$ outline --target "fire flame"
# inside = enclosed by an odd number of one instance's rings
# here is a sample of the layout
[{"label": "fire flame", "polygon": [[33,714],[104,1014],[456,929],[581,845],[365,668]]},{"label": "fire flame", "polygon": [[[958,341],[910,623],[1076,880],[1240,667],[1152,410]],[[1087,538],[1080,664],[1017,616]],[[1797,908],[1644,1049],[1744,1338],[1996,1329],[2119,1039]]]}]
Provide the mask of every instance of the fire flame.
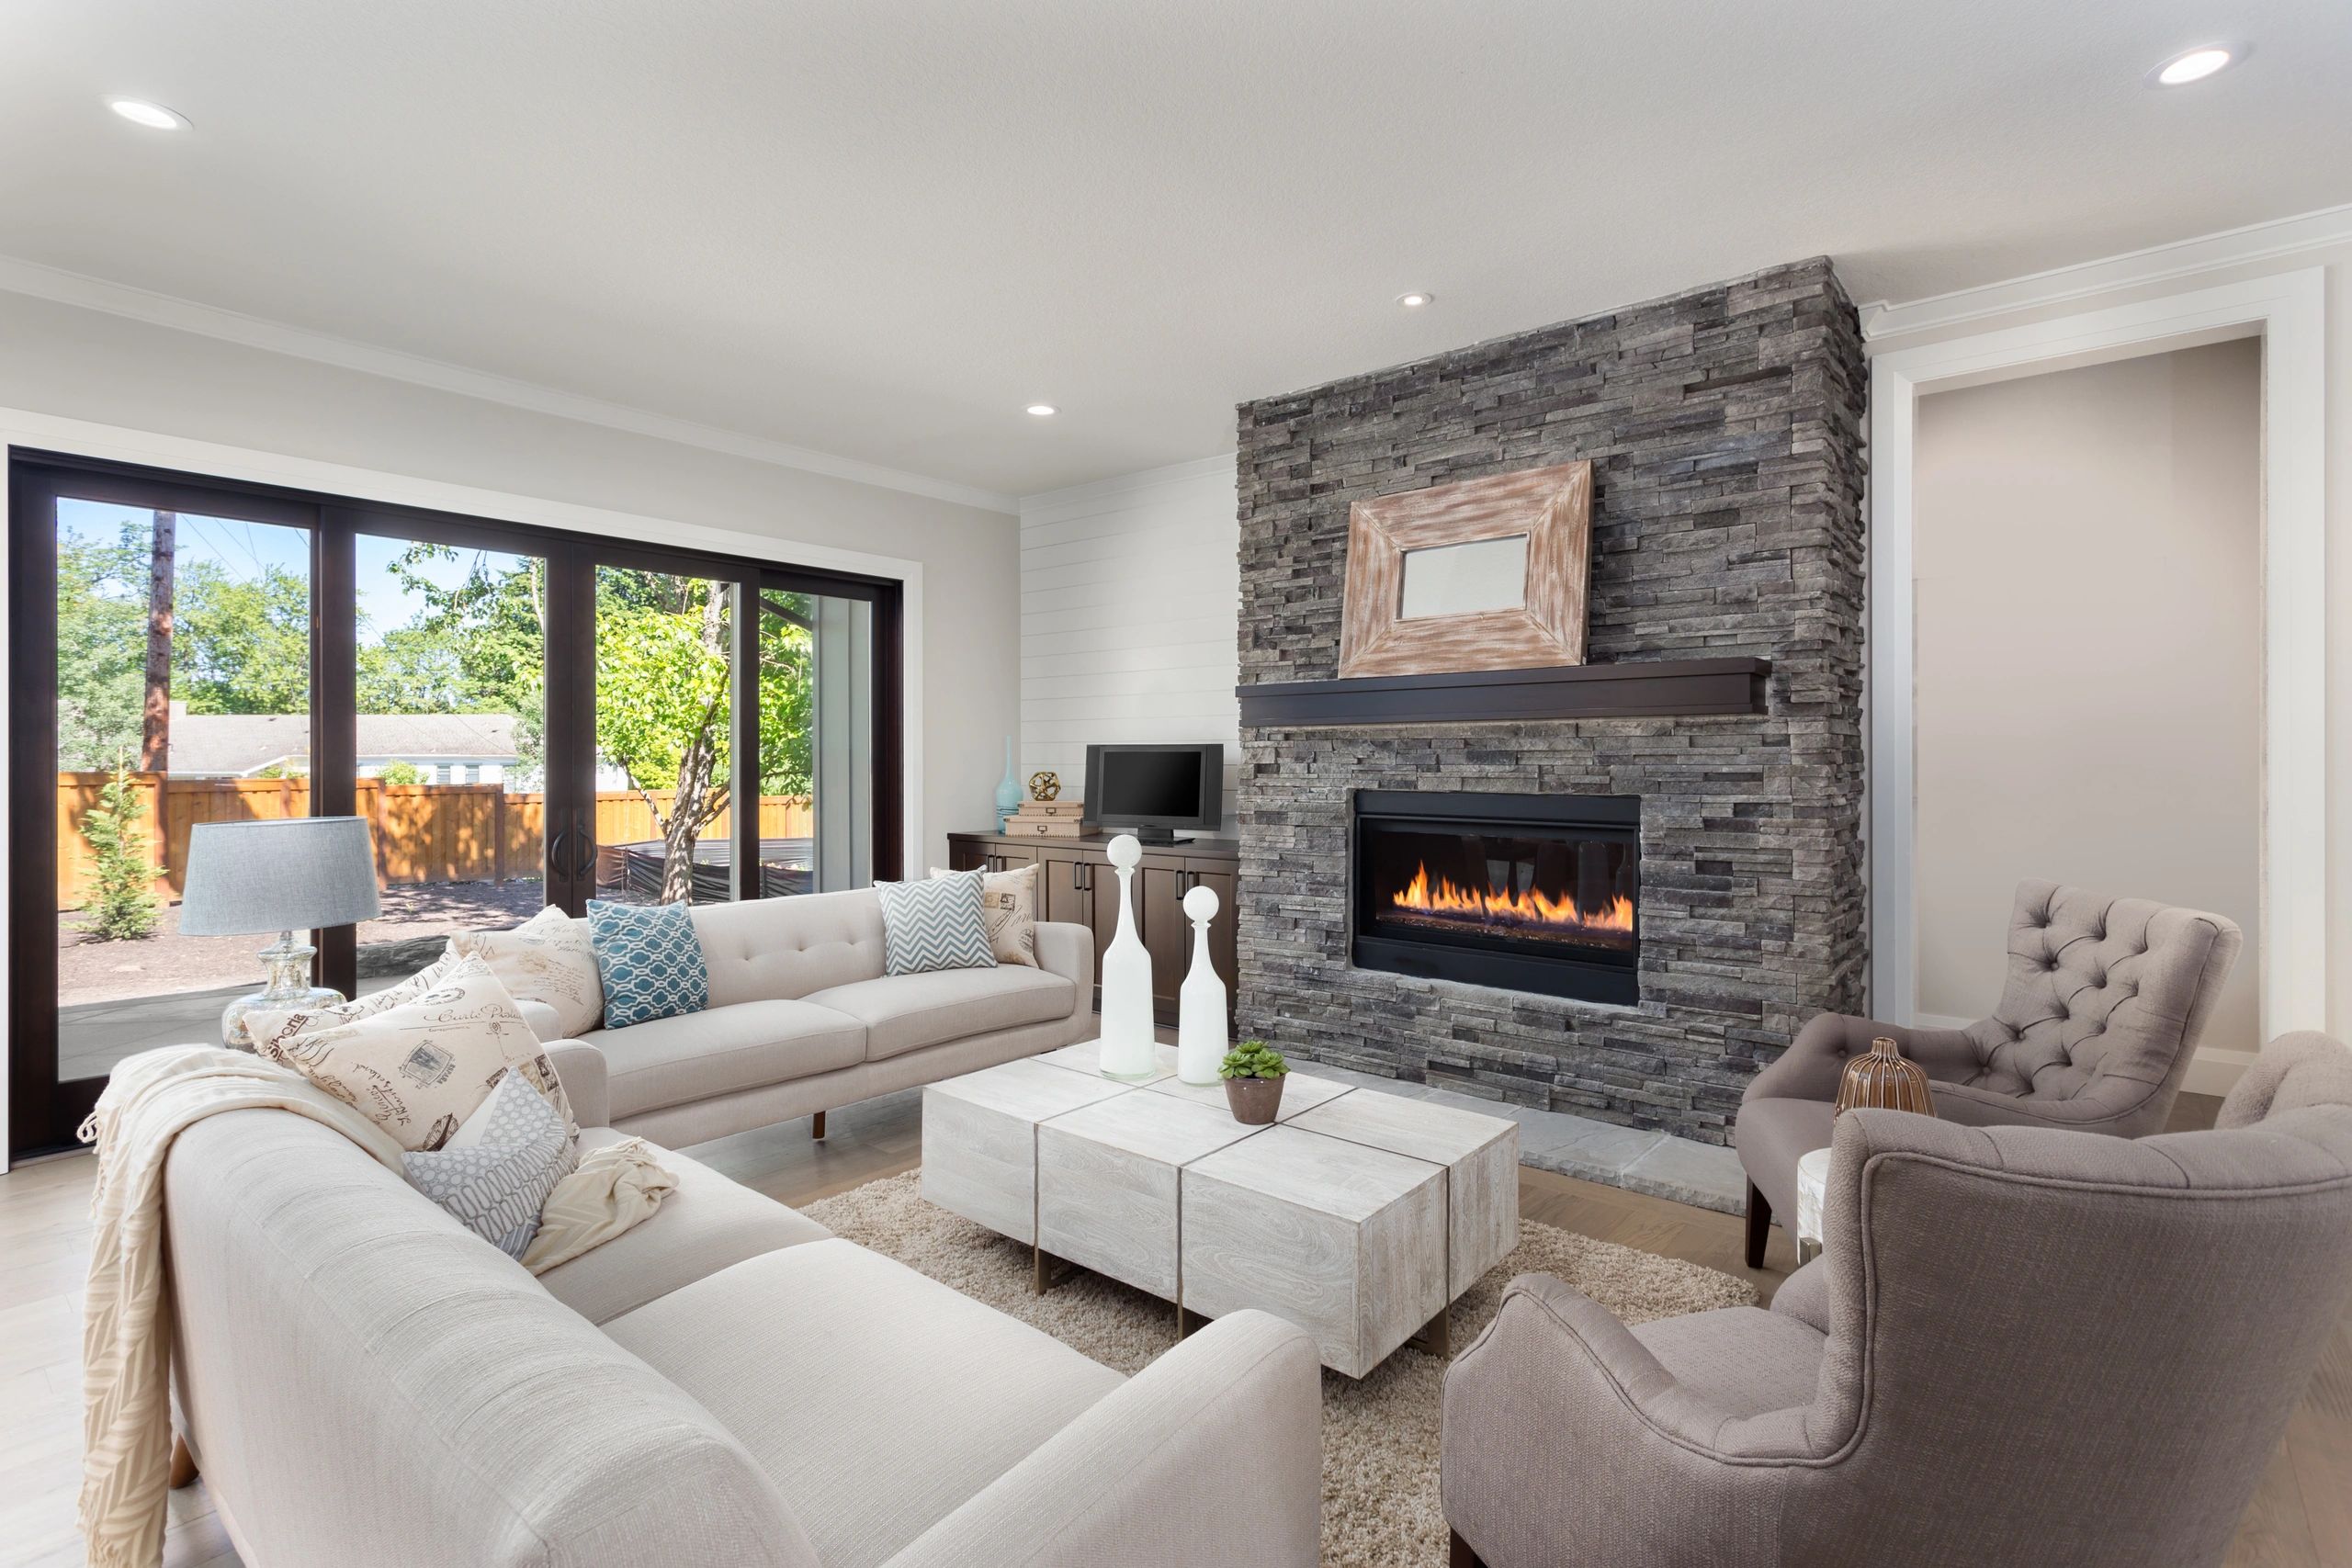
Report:
[{"label": "fire flame", "polygon": [[1613,897],[1607,908],[1589,913],[1582,911],[1571,896],[1555,900],[1538,890],[1495,895],[1459,887],[1441,875],[1433,886],[1424,864],[1417,864],[1417,874],[1406,887],[1393,896],[1392,904],[1400,908],[1508,921],[1629,933],[1635,928],[1633,900],[1622,895]]}]

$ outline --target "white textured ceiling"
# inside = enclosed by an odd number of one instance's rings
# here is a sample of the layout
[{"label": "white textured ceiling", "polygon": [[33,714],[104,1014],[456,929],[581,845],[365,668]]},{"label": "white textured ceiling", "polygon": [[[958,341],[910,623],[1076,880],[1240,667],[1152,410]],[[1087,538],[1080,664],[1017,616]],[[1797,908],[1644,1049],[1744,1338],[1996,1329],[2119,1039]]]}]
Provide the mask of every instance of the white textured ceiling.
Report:
[{"label": "white textured ceiling", "polygon": [[[695,422],[1006,493],[1023,493],[1228,449],[1235,402],[1819,253],[1832,254],[1856,299],[1910,299],[2352,199],[2352,10],[2341,0],[14,0],[0,10],[0,254]],[[2246,63],[2200,85],[2157,93],[2141,84],[2157,60],[2217,36],[2253,40]],[[101,108],[118,92],[168,103],[194,122],[176,136],[137,130]],[[1418,314],[1391,303],[1407,288],[1439,296]],[[1041,399],[1066,410],[1051,422],[1021,412]]]}]

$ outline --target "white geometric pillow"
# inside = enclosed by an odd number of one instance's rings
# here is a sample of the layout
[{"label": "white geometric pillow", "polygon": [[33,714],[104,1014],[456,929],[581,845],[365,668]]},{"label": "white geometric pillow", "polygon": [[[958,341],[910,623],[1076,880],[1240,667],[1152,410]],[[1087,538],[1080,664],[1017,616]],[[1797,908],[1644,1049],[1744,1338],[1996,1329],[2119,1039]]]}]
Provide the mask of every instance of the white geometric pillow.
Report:
[{"label": "white geometric pillow", "polygon": [[548,1100],[571,1134],[577,1125],[554,1068],[505,989],[481,959],[454,959],[434,968],[437,983],[390,1006],[353,1017],[355,1004],[297,1011],[248,1013],[246,1020],[257,1054],[295,1069],[385,1127],[408,1150],[435,1150],[446,1145],[510,1067]]},{"label": "white geometric pillow", "polygon": [[924,881],[876,882],[885,926],[887,976],[954,969],[998,966],[983,917],[981,884],[985,874],[977,870],[949,874]]},{"label": "white geometric pillow", "polygon": [[548,1192],[577,1167],[577,1144],[552,1106],[517,1072],[503,1073],[484,1100],[441,1150],[403,1154],[403,1163],[408,1180],[475,1233],[519,1260],[536,1235]]},{"label": "white geometric pillow", "polygon": [[460,931],[450,936],[448,949],[452,956],[481,958],[516,999],[540,1002],[555,1011],[560,1039],[570,1039],[594,1027],[604,1010],[604,998],[595,956],[585,923],[572,919],[560,908],[549,905],[519,927],[502,931]]},{"label": "white geometric pillow", "polygon": [[[982,890],[983,921],[999,964],[1035,967],[1035,914],[1040,867],[1033,863],[1013,871],[983,874]],[[959,874],[933,867],[930,874],[935,880]]]}]

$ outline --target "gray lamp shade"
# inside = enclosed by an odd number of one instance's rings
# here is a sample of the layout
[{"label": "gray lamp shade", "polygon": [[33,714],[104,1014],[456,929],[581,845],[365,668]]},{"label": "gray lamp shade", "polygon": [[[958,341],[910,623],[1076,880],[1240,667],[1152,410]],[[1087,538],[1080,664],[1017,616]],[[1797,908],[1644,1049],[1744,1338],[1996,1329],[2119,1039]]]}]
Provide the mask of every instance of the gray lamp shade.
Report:
[{"label": "gray lamp shade", "polygon": [[179,926],[182,934],[209,936],[256,934],[333,927],[373,918],[380,911],[368,825],[357,817],[322,817],[235,822],[199,823],[191,828]]}]

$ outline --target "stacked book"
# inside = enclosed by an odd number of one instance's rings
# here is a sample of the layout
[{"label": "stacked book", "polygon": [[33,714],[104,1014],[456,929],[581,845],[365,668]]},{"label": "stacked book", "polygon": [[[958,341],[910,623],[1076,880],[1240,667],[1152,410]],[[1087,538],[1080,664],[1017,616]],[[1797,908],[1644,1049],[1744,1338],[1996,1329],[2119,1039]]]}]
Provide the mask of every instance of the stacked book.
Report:
[{"label": "stacked book", "polygon": [[1076,839],[1083,835],[1084,803],[1073,800],[1037,801],[1033,799],[1026,801],[1004,819],[1003,831],[1009,836]]}]

